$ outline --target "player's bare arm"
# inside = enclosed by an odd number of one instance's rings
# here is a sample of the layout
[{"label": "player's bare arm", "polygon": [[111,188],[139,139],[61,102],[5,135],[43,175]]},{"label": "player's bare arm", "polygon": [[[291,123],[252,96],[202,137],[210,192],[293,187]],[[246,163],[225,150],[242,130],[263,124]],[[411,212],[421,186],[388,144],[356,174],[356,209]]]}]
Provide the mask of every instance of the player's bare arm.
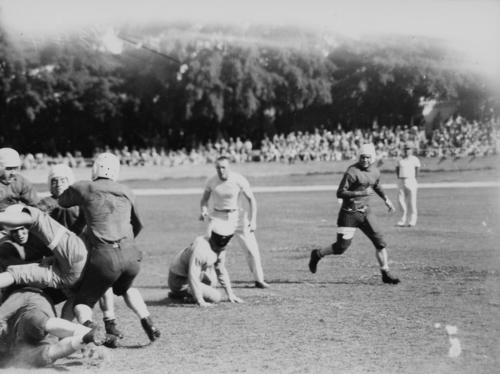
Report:
[{"label": "player's bare arm", "polygon": [[204,192],[200,201],[200,213],[199,220],[203,222],[208,215],[208,202],[211,194],[211,190],[209,188],[205,188]]},{"label": "player's bare arm", "polygon": [[250,207],[249,218],[250,231],[255,231],[257,227],[257,203],[254,195],[249,186],[241,188],[241,191],[245,197],[248,201]]},{"label": "player's bare arm", "polygon": [[201,281],[200,281],[202,269],[201,270],[201,265],[198,260],[196,256],[196,249],[191,256],[189,265],[188,276],[188,281],[191,292],[197,304],[202,307],[206,307],[212,305],[204,300],[203,295],[201,288]]},{"label": "player's bare arm", "polygon": [[131,216],[131,223],[133,231],[134,236],[135,238],[139,234],[143,227],[142,223],[137,213],[137,209],[135,205],[135,204],[132,205]]},{"label": "player's bare arm", "polygon": [[224,289],[228,297],[228,300],[232,303],[243,303],[243,300],[235,295],[232,289],[229,274],[225,266],[225,254],[223,251],[220,255],[218,260],[214,266],[217,277],[219,282]]}]

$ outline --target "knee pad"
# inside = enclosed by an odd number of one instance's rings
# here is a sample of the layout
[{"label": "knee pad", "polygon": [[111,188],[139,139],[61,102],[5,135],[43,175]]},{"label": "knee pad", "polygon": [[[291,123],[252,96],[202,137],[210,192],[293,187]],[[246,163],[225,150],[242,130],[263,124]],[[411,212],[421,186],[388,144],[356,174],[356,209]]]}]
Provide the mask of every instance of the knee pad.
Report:
[{"label": "knee pad", "polygon": [[333,254],[336,255],[340,255],[344,253],[348,248],[350,245],[352,241],[352,239],[344,239],[344,235],[342,234],[337,234],[337,240],[332,246]]}]

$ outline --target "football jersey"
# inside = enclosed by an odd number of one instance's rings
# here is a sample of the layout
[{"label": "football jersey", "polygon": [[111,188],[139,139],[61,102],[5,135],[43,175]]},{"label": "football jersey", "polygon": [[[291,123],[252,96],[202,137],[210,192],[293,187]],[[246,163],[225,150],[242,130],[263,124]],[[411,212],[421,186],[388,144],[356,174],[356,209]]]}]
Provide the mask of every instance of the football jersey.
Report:
[{"label": "football jersey", "polygon": [[381,187],[379,183],[380,175],[379,169],[372,165],[365,170],[361,169],[358,163],[350,166],[345,173],[338,188],[337,197],[342,198],[343,199],[342,206],[343,209],[352,210],[365,209],[369,204],[370,196],[355,196],[349,192],[363,191],[370,187],[375,191],[381,191]]},{"label": "football jersey", "polygon": [[75,183],[63,192],[58,200],[60,205],[65,208],[77,205],[83,210],[86,224],[86,234],[91,237],[89,239],[104,243],[117,242],[123,239],[134,239],[134,233],[138,233],[142,226],[138,218],[134,203],[135,199],[131,190],[125,186],[108,179],[98,179],[95,181],[82,181]]},{"label": "football jersey", "polygon": [[0,210],[4,210],[7,206],[18,203],[21,203],[32,206],[36,206],[39,202],[39,198],[34,188],[30,182],[20,175],[16,175],[14,180],[10,183],[6,184],[4,182],[0,182]]}]

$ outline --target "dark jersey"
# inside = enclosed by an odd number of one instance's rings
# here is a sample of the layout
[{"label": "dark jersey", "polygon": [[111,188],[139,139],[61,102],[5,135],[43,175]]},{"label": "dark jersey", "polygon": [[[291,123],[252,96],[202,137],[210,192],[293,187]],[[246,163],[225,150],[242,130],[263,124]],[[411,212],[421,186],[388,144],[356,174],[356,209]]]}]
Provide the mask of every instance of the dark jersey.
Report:
[{"label": "dark jersey", "polygon": [[83,213],[78,206],[68,207],[70,208],[64,208],[59,205],[58,200],[51,196],[41,199],[39,206],[39,209],[47,213],[54,219],[61,224],[79,236],[81,234],[85,225],[85,219]]},{"label": "dark jersey", "polygon": [[14,180],[10,183],[7,184],[3,182],[0,182],[0,211],[5,209],[7,206],[12,205],[18,203],[23,203],[30,206],[36,206],[39,202],[39,198],[32,184],[20,175],[16,175]]},{"label": "dark jersey", "polygon": [[380,170],[373,165],[364,170],[362,170],[357,162],[356,164],[350,166],[346,171],[337,190],[337,197],[343,199],[342,209],[351,210],[365,210],[369,205],[370,196],[365,194],[366,189],[370,187],[380,196],[384,197],[385,195],[380,184]]},{"label": "dark jersey", "polygon": [[83,212],[87,226],[85,236],[92,242],[110,243],[114,242],[118,242],[124,239],[133,239],[139,232],[142,228],[134,202],[135,200],[133,193],[129,188],[123,185],[107,179],[98,179],[94,181],[80,181],[67,188],[59,198],[59,204],[63,207],[79,206]]}]

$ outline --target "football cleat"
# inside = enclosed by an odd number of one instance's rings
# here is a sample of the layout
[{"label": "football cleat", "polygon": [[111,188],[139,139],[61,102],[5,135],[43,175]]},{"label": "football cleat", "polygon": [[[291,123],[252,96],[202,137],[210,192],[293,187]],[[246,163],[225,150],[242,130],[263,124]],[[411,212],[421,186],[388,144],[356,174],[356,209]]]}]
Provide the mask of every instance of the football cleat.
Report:
[{"label": "football cleat", "polygon": [[116,326],[116,320],[114,319],[104,319],[104,322],[106,334],[115,336],[119,339],[121,339],[123,338],[123,334]]},{"label": "football cleat", "polygon": [[90,331],[85,334],[82,338],[82,342],[85,344],[95,343],[93,344],[97,345],[103,345],[106,340],[106,338],[101,330],[102,329],[99,329],[97,324],[89,320],[90,321],[86,321],[83,325],[91,329],[90,330]]},{"label": "football cleat", "polygon": [[141,319],[141,324],[149,339],[152,342],[156,340],[160,337],[161,333],[160,333],[159,329],[154,326],[152,321],[150,317],[146,317],[146,318]]},{"label": "football cleat", "polygon": [[317,269],[317,265],[321,258],[319,254],[319,250],[317,249],[315,249],[311,251],[309,265],[309,269],[313,274],[316,273]]},{"label": "football cleat", "polygon": [[269,288],[270,286],[269,284],[264,281],[260,282],[262,281],[255,281],[255,288],[264,289]]},{"label": "football cleat", "polygon": [[400,279],[393,276],[386,270],[381,270],[382,278],[383,283],[390,284],[396,284],[400,283]]}]

